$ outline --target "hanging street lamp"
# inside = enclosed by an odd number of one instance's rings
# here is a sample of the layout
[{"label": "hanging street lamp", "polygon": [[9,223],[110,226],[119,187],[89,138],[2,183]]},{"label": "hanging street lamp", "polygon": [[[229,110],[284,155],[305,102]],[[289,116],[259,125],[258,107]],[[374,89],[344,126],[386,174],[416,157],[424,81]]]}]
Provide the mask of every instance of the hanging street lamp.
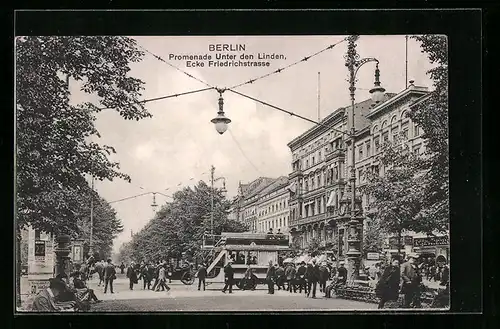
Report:
[{"label": "hanging street lamp", "polygon": [[229,118],[225,117],[225,114],[223,110],[223,103],[224,103],[223,99],[222,94],[225,90],[226,89],[217,89],[217,92],[218,90],[220,96],[218,100],[219,109],[217,117],[216,117],[210,121],[215,124],[216,129],[219,134],[223,134],[227,129],[228,125],[231,121]]}]

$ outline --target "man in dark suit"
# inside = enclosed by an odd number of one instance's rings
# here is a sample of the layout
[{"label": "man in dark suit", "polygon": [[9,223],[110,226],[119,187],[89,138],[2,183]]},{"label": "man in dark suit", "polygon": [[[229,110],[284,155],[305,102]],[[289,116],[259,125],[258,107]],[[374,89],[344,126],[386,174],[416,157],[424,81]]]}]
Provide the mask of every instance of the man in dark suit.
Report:
[{"label": "man in dark suit", "polygon": [[205,264],[201,264],[199,267],[197,274],[198,280],[198,290],[200,290],[202,283],[203,285],[203,289],[205,292],[205,280],[207,273],[207,268],[206,270]]},{"label": "man in dark suit", "polygon": [[107,259],[107,263],[103,271],[104,271],[104,283],[105,281],[104,294],[105,292],[106,294],[108,285],[109,285],[111,294],[113,294],[113,282],[116,277],[116,273],[115,266],[112,264],[111,259]]},{"label": "man in dark suit", "polygon": [[232,293],[232,289],[234,277],[234,270],[232,267],[232,260],[229,260],[227,264],[224,269],[225,277],[225,281],[226,279],[225,285],[222,291],[224,294],[229,287],[229,293]]},{"label": "man in dark suit", "polygon": [[274,294],[274,281],[273,281],[275,277],[275,268],[273,265],[272,261],[269,261],[269,266],[267,270],[266,276],[266,280],[268,287],[268,294]]},{"label": "man in dark suit", "polygon": [[421,307],[420,292],[420,286],[422,279],[420,271],[417,264],[418,254],[413,253],[409,255],[409,259],[401,267],[401,277],[403,281],[402,287],[402,291],[404,295],[404,308],[417,307],[417,308]]},{"label": "man in dark suit", "polygon": [[307,297],[309,297],[312,289],[312,298],[316,298],[316,294],[317,284],[319,280],[319,266],[317,265],[315,260],[314,260],[310,263],[306,269],[306,278],[308,286],[307,293]]}]

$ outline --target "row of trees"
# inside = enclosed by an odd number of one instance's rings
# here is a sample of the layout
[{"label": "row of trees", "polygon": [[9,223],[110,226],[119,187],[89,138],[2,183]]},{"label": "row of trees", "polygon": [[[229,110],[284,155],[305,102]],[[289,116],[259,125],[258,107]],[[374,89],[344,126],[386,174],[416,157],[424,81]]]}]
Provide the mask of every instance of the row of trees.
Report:
[{"label": "row of trees", "polygon": [[118,262],[141,261],[156,261],[171,258],[180,259],[184,254],[187,258],[200,256],[203,233],[211,233],[211,197],[212,191],[214,199],[213,228],[214,234],[218,235],[222,232],[243,232],[249,229],[239,221],[228,219],[227,214],[230,204],[220,189],[212,189],[205,182],[201,181],[193,188],[187,187],[175,193],[171,202],[167,202],[156,214],[141,231],[134,235],[131,241],[121,246],[118,256]]},{"label": "row of trees", "polygon": [[375,216],[370,220],[365,237],[365,247],[376,250],[381,248],[382,241],[380,238],[385,232],[399,237],[398,244],[401,248],[401,236],[406,231],[421,232],[429,234],[447,232],[449,225],[449,156],[448,147],[449,143],[448,122],[448,76],[447,37],[437,35],[424,35],[412,37],[421,43],[422,51],[428,54],[430,61],[436,66],[428,72],[434,83],[434,89],[425,99],[414,106],[408,113],[408,117],[424,130],[422,137],[425,142],[425,154],[417,154],[411,151],[406,144],[403,136],[396,142],[384,144],[381,159],[385,172],[381,178],[378,174],[368,174],[368,184],[363,188],[363,192],[370,196],[373,200],[372,206],[377,210]]},{"label": "row of trees", "polygon": [[[89,224],[90,201],[94,197],[95,212],[94,237],[97,248],[102,255],[109,254],[113,238],[122,230],[120,222],[111,206],[88,186],[87,177],[92,176],[99,180],[112,180],[116,178],[131,180],[128,176],[120,172],[118,163],[111,161],[108,157],[116,151],[112,147],[94,142],[100,136],[95,126],[96,115],[101,109],[97,106],[114,108],[124,119],[140,119],[150,116],[143,104],[138,102],[144,85],[141,80],[128,76],[129,63],[140,61],[144,53],[138,50],[134,40],[126,37],[93,37],[32,36],[17,38],[15,43],[16,55],[16,190],[17,210],[16,214],[18,271],[20,271],[21,254],[20,250],[21,230],[29,226],[37,230],[56,234],[69,234],[74,237],[88,239],[90,228]],[[70,94],[69,81],[77,81],[81,86],[81,92],[97,96],[99,104],[86,103],[71,105],[69,101]],[[19,280],[17,290],[19,297]]]}]

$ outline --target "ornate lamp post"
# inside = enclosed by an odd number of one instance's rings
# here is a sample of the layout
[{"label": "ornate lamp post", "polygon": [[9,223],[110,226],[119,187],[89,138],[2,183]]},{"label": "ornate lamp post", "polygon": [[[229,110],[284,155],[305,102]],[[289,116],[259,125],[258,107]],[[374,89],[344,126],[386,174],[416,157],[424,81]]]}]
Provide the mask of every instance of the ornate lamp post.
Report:
[{"label": "ornate lamp post", "polygon": [[56,239],[57,246],[54,251],[56,256],[55,269],[55,276],[65,273],[68,271],[71,249],[71,239],[69,235],[59,235]]},{"label": "ornate lamp post", "polygon": [[360,57],[356,50],[356,42],[359,36],[353,35],[348,38],[348,49],[345,58],[346,60],[345,65],[349,71],[349,87],[351,103],[351,127],[350,131],[351,149],[351,153],[350,188],[351,205],[350,214],[350,219],[348,223],[348,250],[346,254],[348,261],[348,276],[355,278],[359,276],[359,270],[362,252],[361,244],[363,239],[362,234],[363,223],[362,210],[360,206],[356,207],[356,177],[355,154],[355,140],[356,136],[355,121],[355,86],[357,73],[361,66],[370,62],[376,62],[375,81],[375,86],[370,91],[374,103],[378,103],[383,100],[385,88],[381,87],[379,79],[380,73],[378,66],[379,61],[374,58],[364,58],[360,59]]}]

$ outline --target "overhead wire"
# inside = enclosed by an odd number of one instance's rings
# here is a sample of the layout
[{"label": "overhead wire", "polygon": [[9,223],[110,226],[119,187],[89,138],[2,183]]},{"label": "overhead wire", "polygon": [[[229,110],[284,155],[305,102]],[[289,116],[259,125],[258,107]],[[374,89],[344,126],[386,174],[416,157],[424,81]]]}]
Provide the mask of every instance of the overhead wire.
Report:
[{"label": "overhead wire", "polygon": [[185,71],[165,60],[161,57],[152,52],[144,47],[138,44],[137,44],[139,48],[140,48],[152,56],[161,61],[180,72],[193,79],[211,88],[216,88],[205,81],[199,78],[198,78],[191,74]]},{"label": "overhead wire", "polygon": [[299,60],[281,68],[279,68],[273,71],[258,77],[241,83],[233,86],[227,89],[233,89],[238,88],[247,84],[251,84],[258,80],[268,77],[275,74],[283,72],[283,71],[300,63],[307,61],[312,58],[324,52],[333,48],[337,45],[347,40],[347,38],[345,38],[341,40],[322,49],[314,53]]},{"label": "overhead wire", "polygon": [[242,154],[249,163],[256,171],[258,173],[262,175],[264,174],[255,166],[255,165],[246,154],[232,132],[231,129],[228,129],[229,132],[233,140]]},{"label": "overhead wire", "polygon": [[295,113],[284,109],[280,107],[271,104],[248,95],[246,95],[231,89],[226,89],[229,91],[262,104],[272,108],[288,114],[291,116],[294,116],[302,119],[314,124],[327,127],[327,128],[340,133],[350,136],[350,134],[344,131],[339,130],[323,124],[323,123],[314,120]]},{"label": "overhead wire", "polygon": [[[205,91],[213,89],[216,89],[213,87],[208,87],[210,88],[206,88],[188,91],[186,92],[157,97],[129,103],[125,104],[124,105],[124,106],[138,104],[161,100],[191,94]],[[117,107],[115,106],[116,107],[111,107],[99,108],[99,110],[104,110],[113,109]]]}]

